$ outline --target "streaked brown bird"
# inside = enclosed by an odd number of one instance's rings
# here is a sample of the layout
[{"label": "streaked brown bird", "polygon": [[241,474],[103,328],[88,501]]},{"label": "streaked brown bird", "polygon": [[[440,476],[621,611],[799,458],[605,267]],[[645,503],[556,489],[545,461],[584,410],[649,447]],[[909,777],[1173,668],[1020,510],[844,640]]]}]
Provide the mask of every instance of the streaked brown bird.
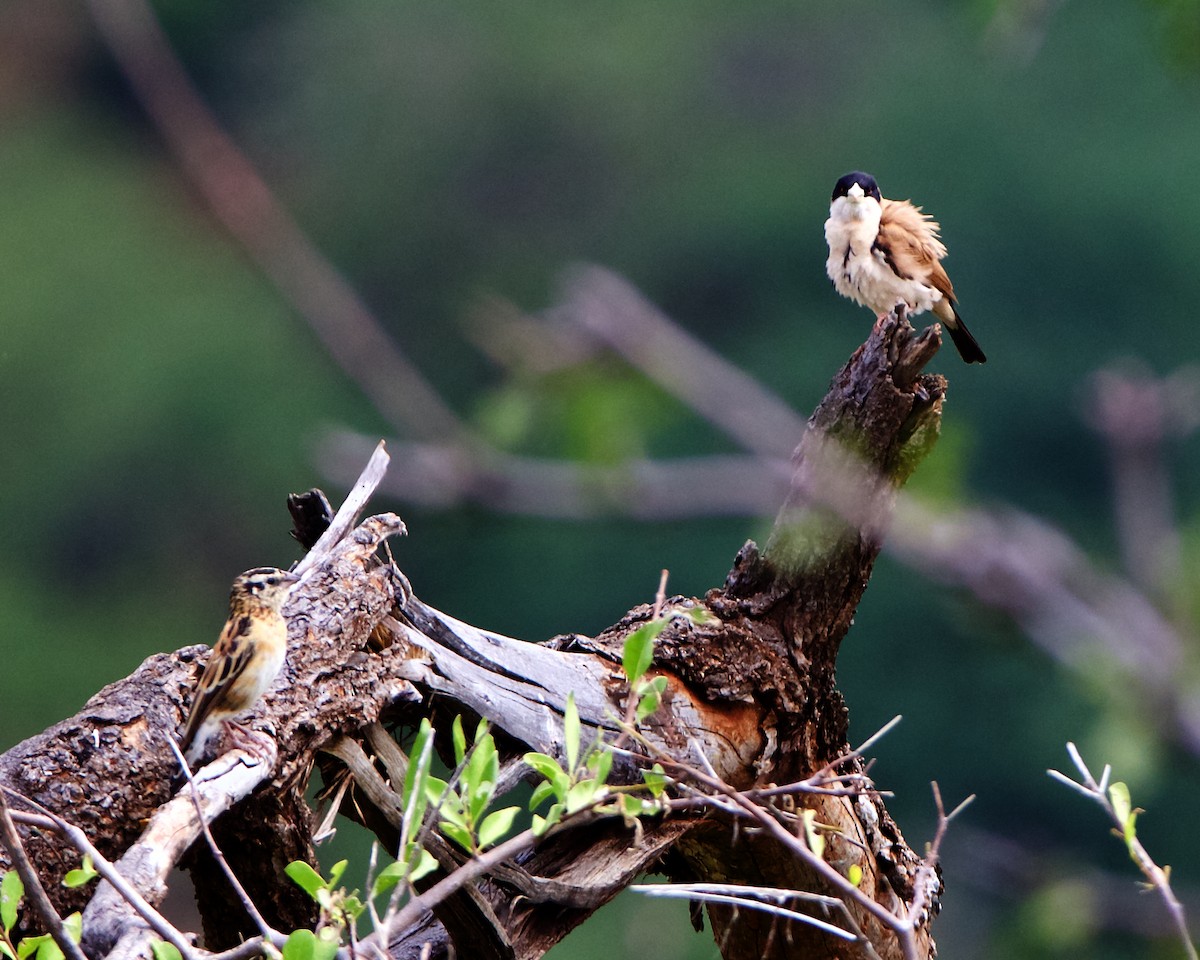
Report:
[{"label": "streaked brown bird", "polygon": [[827,273],[840,294],[884,316],[902,301],[912,316],[929,310],[943,322],[964,362],[985,362],[985,355],[959,315],[953,286],[940,261],[946,256],[946,248],[939,236],[939,224],[909,201],[883,199],[874,177],[862,172],[851,172],[840,178],[834,188],[825,234],[829,250]]},{"label": "streaked brown bird", "polygon": [[287,624],[280,611],[291,589],[299,579],[295,574],[272,567],[261,567],[245,571],[234,580],[231,591],[229,617],[214,647],[197,686],[180,744],[189,764],[196,765],[206,754],[210,741],[227,727],[247,733],[232,720],[251,708],[276,678],[286,659]]}]

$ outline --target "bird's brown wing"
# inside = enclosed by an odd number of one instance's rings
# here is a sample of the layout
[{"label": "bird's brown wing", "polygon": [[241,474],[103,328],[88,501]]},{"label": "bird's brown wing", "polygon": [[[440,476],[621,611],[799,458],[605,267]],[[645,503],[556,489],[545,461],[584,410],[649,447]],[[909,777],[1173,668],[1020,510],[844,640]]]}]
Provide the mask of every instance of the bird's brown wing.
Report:
[{"label": "bird's brown wing", "polygon": [[252,658],[253,644],[249,637],[252,621],[248,614],[229,619],[211,653],[204,672],[199,682],[181,741],[181,749],[186,750],[200,727],[231,689],[238,678],[244,673]]},{"label": "bird's brown wing", "polygon": [[910,202],[884,199],[881,205],[882,209],[880,226],[875,248],[898,276],[928,284],[939,291],[951,302],[955,299],[951,282],[939,261],[946,256],[946,248],[939,238],[939,224]]}]

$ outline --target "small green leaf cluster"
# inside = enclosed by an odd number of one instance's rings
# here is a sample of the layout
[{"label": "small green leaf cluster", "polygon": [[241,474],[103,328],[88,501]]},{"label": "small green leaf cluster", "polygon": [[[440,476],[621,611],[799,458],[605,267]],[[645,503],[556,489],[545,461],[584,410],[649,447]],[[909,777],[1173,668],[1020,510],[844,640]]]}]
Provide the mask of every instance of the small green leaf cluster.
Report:
[{"label": "small green leaf cluster", "polygon": [[425,799],[435,807],[440,820],[439,827],[442,833],[472,855],[476,855],[503,839],[511,830],[520,807],[512,806],[489,812],[499,779],[499,755],[487,720],[480,720],[469,751],[460,715],[454,719],[452,734],[458,781],[447,782],[432,776],[425,776]]},{"label": "small green leaf cluster", "polygon": [[[64,960],[63,952],[50,934],[24,938],[17,944],[12,939],[12,932],[16,925],[20,903],[25,894],[24,883],[15,869],[0,873],[0,956],[9,960]],[[63,882],[64,886],[73,887],[80,886],[97,876],[89,857],[84,859],[82,868],[70,871]],[[63,929],[70,940],[76,944],[80,942],[82,931],[82,917],[78,911],[62,920]]]},{"label": "small green leaf cluster", "polygon": [[665,617],[659,617],[643,624],[629,634],[625,641],[623,649],[623,667],[630,684],[632,695],[637,700],[636,719],[641,722],[656,711],[661,703],[661,698],[667,686],[667,678],[662,675],[649,679],[645,675],[652,662],[654,642],[664,630],[669,620]]},{"label": "small green leaf cluster", "polygon": [[1121,825],[1119,834],[1124,841],[1132,858],[1137,864],[1138,858],[1134,844],[1137,838],[1136,829],[1136,822],[1138,815],[1142,812],[1141,808],[1133,808],[1129,787],[1124,782],[1116,781],[1109,786],[1108,795],[1115,817]]},{"label": "small green leaf cluster", "polygon": [[642,815],[661,812],[661,805],[657,802],[665,790],[666,778],[660,764],[643,772],[644,786],[635,789],[649,791],[651,799],[642,798],[630,789],[608,786],[614,755],[599,735],[580,764],[582,727],[573,694],[569,694],[564,714],[564,742],[565,768],[554,758],[544,753],[532,752],[524,754],[523,761],[544,778],[535,788],[528,807],[532,812],[549,798],[554,800],[545,816],[533,814],[532,828],[535,835],[541,836],[566,817],[588,809],[598,814],[623,816],[628,822]]},{"label": "small green leaf cluster", "polygon": [[298,860],[289,863],[285,869],[286,874],[317,903],[320,909],[320,919],[316,931],[301,929],[290,934],[282,950],[284,960],[333,960],[340,945],[343,933],[352,926],[367,906],[359,897],[357,890],[348,892],[338,885],[349,861],[342,860],[333,865],[326,879],[307,862]]}]

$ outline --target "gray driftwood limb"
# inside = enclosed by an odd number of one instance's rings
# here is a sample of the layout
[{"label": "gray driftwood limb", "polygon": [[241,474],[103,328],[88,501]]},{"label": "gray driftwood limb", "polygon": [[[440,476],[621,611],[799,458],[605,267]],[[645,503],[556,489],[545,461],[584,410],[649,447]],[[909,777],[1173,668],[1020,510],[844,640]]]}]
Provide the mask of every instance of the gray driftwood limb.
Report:
[{"label": "gray driftwood limb", "polygon": [[[945,381],[918,371],[938,347],[936,331],[916,337],[905,319],[882,320],[832,383],[796,450],[791,490],[767,549],[746,544],[723,585],[701,598],[671,597],[653,668],[669,679],[663,706],[643,727],[654,747],[693,764],[702,752],[713,773],[736,788],[800,780],[846,753],[846,707],[833,682],[837,652],[870,576],[888,520],[893,495],[937,437]],[[521,772],[514,759],[530,749],[562,757],[562,715],[571,692],[586,726],[612,737],[628,691],[619,665],[623,638],[652,615],[649,606],[636,608],[594,639],[569,633],[545,644],[531,644],[468,625],[420,601],[375,549],[404,526],[388,513],[368,520],[334,543],[328,557],[305,561],[306,577],[288,604],[289,656],[285,674],[251,720],[274,729],[280,754],[261,787],[216,823],[217,840],[268,922],[283,932],[312,923],[312,905],[282,877],[289,859],[313,859],[314,818],[303,796],[315,767],[329,784],[354,776],[338,754],[362,770],[363,758],[345,742],[355,740],[385,780],[396,759],[378,748],[380,724],[405,727],[428,715],[444,735],[455,714],[492,720],[510,784]],[[461,955],[537,958],[638,875],[654,867],[677,878],[737,882],[829,893],[829,886],[766,835],[746,832],[713,813],[648,823],[640,838],[619,822],[602,822],[554,835],[390,940],[393,957],[447,956],[452,943]],[[81,712],[0,756],[0,781],[80,824],[105,855],[116,860],[136,842],[146,821],[171,797],[177,771],[163,737],[176,732],[208,650],[195,647],[150,658],[133,675],[100,691]],[[828,862],[863,869],[861,887],[888,911],[911,900],[917,859],[876,795],[807,797],[818,821],[838,829],[828,837]],[[866,950],[798,924],[714,905],[709,915],[725,958],[871,956]],[[211,950],[253,934],[196,846],[190,860]],[[394,847],[394,806],[371,776],[341,793],[341,812],[363,821]],[[26,841],[61,912],[82,907],[88,893],[65,891],[54,882],[78,859],[56,839],[43,835]],[[902,949],[874,912],[850,903],[851,920],[880,958],[898,958]],[[927,923],[918,932],[919,956],[933,956]],[[311,546],[330,517],[298,537]],[[615,775],[630,778],[637,774],[630,760]]]}]

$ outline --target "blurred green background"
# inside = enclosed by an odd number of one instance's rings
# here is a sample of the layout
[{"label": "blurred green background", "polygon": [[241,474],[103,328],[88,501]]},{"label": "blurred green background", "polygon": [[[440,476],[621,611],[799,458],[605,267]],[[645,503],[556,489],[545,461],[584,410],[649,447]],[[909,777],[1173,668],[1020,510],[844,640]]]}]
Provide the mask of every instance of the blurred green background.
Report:
[{"label": "blurred green background", "polygon": [[[663,456],[728,450],[713,430],[609,357],[551,376],[511,376],[473,343],[481,303],[498,296],[532,312],[553,303],[559,272],[580,259],[620,270],[681,325],[805,413],[868,330],[870,315],[835,296],[824,274],[823,226],[832,182],[850,168],[872,171],[886,196],[913,197],[941,220],[963,312],[990,362],[966,369],[948,348],[934,362],[951,380],[943,440],[914,483],[980,505],[1015,505],[1066,529],[1104,569],[1118,566],[1104,446],[1082,423],[1080,399],[1090,371],[1130,356],[1162,376],[1198,358],[1193,308],[1200,294],[1200,96],[1197,4],[1129,0],[853,3],[683,2],[321,4],[168,1],[155,9],[209,105],[317,245],[355,286],[412,360],[471,424],[511,451],[606,461],[616,452]],[[394,432],[209,215],[131,96],[82,7],[59,0],[9,0],[0,12],[0,506],[9,522],[0,544],[0,749],[45,728],[154,652],[212,640],[224,619],[227,584],[240,569],[295,559],[283,497],[316,484],[342,495],[317,468],[317,444],[332,428],[390,437]],[[876,776],[914,848],[933,828],[928,781],[938,779],[949,802],[979,794],[946,848],[946,901],[936,931],[944,957],[1179,957],[1181,953],[1097,809],[1047,780],[1071,739],[1098,765],[1110,758],[1145,808],[1140,834],[1193,904],[1198,890],[1197,757],[1154,732],[1155,709],[1103,670],[1066,672],[1004,619],[884,558],[845,647],[839,676],[859,739],[899,712],[906,722],[877,748]],[[421,597],[461,618],[527,639],[599,630],[652,594],[665,566],[674,591],[696,595],[721,582],[739,545],[769,529],[769,518],[561,522],[380,503],[400,510],[411,529],[397,556]],[[684,906],[625,897],[552,953],[573,960],[653,949],[657,957],[716,957],[710,937],[691,933]],[[1190,441],[1170,447],[1186,555],[1196,553],[1199,449]],[[1198,569],[1179,588],[1189,607]],[[1196,684],[1196,654],[1178,682]]]}]

